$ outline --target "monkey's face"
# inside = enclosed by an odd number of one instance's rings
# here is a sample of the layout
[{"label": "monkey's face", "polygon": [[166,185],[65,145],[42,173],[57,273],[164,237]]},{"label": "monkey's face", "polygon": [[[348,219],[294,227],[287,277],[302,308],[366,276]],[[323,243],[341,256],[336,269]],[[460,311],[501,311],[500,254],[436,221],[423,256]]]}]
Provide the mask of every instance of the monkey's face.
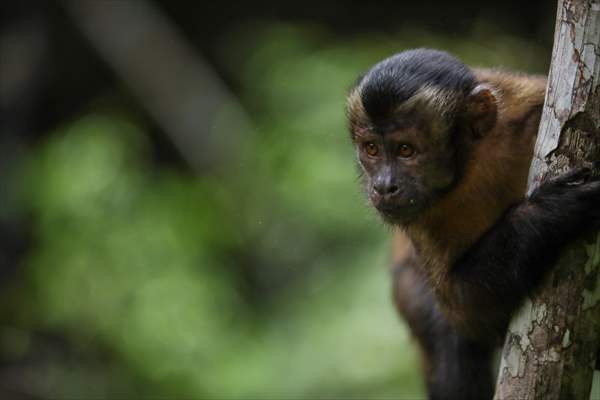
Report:
[{"label": "monkey's face", "polygon": [[383,130],[369,129],[357,129],[353,131],[353,139],[356,149],[358,161],[362,171],[367,194],[372,204],[387,222],[398,225],[404,225],[414,220],[443,193],[450,188],[455,179],[456,171],[454,152],[448,132],[433,134],[433,128],[424,122],[410,127]]},{"label": "monkey's face", "polygon": [[[399,225],[405,225],[416,219],[443,194],[451,189],[460,174],[469,155],[468,143],[469,131],[482,133],[494,126],[496,115],[495,99],[490,89],[477,84],[475,76],[469,68],[457,59],[446,53],[427,49],[417,49],[399,53],[376,64],[359,80],[348,96],[347,113],[351,133],[365,181],[366,190],[370,200],[386,221]],[[470,128],[466,129],[465,121],[469,121]]]}]

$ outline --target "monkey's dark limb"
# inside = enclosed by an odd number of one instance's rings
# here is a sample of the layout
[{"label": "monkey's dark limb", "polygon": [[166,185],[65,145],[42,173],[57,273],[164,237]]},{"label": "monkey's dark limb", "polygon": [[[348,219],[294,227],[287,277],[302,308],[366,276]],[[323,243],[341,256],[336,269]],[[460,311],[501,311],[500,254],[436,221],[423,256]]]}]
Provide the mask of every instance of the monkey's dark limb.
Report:
[{"label": "monkey's dark limb", "polygon": [[411,262],[406,262],[396,266],[394,270],[394,294],[396,305],[407,321],[422,350],[426,387],[430,399],[468,400],[473,399],[491,399],[493,394],[492,365],[493,346],[488,343],[470,340],[458,334],[440,311],[432,291],[419,269]]},{"label": "monkey's dark limb", "polygon": [[473,247],[456,262],[449,274],[448,279],[442,282],[441,301],[449,316],[460,330],[476,337],[484,337],[496,334],[503,334],[511,314],[526,296],[541,280],[544,273],[558,257],[561,248],[569,241],[587,229],[597,227],[600,221],[600,180],[593,178],[590,170],[582,169],[564,175],[554,180],[543,183],[528,199],[508,210],[499,222],[492,227]]}]

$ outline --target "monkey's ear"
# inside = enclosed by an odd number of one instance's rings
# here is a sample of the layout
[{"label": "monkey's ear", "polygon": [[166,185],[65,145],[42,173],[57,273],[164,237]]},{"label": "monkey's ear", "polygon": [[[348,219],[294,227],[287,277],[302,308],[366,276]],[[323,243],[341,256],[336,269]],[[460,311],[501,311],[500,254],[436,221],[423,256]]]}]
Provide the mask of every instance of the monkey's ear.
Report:
[{"label": "monkey's ear", "polygon": [[482,137],[495,126],[497,117],[497,99],[492,88],[486,84],[478,84],[467,97],[465,105],[465,115],[466,121],[471,127],[476,138]]}]

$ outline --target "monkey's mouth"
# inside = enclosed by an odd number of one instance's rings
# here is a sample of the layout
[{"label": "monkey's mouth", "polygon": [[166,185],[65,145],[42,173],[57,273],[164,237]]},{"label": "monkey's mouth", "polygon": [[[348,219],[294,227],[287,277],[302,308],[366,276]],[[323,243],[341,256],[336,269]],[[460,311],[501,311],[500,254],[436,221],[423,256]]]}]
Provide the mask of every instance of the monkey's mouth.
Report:
[{"label": "monkey's mouth", "polygon": [[380,202],[377,204],[373,204],[383,219],[387,222],[392,224],[401,225],[409,223],[417,217],[421,208],[418,204],[406,204],[400,205],[396,203],[386,202]]}]

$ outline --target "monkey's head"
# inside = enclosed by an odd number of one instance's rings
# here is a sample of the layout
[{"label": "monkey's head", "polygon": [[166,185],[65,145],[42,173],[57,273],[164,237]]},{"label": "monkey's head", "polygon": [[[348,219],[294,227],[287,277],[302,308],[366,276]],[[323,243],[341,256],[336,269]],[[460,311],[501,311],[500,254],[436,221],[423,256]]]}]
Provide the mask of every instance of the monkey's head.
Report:
[{"label": "monkey's head", "polygon": [[459,179],[473,144],[496,124],[496,99],[491,89],[484,84],[479,84],[471,70],[456,58],[444,52],[427,49],[417,49],[402,52],[382,61],[371,68],[358,82],[348,97],[347,112],[351,134],[369,198],[385,220],[393,224],[404,225],[414,220],[443,195],[451,190]]}]

